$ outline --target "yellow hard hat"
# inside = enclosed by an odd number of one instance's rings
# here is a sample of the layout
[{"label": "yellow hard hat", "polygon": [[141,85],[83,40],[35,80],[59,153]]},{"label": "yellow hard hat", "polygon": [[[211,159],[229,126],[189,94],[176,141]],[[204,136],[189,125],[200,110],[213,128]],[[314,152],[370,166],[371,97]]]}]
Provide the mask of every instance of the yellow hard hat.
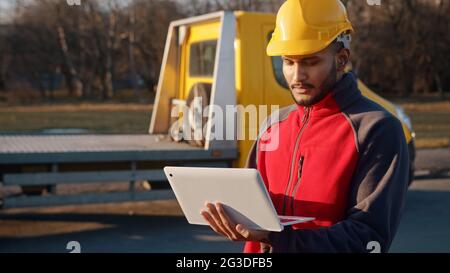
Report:
[{"label": "yellow hard hat", "polygon": [[353,32],[353,28],[348,18],[345,6],[338,0],[287,0],[278,11],[275,30],[267,47],[267,53],[269,56],[292,55],[305,55],[318,52],[325,48],[341,35]]}]

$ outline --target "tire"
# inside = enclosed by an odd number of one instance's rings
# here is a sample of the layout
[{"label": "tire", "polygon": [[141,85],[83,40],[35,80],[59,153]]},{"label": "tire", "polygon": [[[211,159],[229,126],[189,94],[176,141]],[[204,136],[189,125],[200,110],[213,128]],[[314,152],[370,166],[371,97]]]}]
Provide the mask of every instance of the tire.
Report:
[{"label": "tire", "polygon": [[183,139],[183,126],[179,124],[179,122],[178,121],[174,119],[175,120],[171,120],[171,125],[169,129],[169,135],[173,141],[177,142],[181,142]]}]

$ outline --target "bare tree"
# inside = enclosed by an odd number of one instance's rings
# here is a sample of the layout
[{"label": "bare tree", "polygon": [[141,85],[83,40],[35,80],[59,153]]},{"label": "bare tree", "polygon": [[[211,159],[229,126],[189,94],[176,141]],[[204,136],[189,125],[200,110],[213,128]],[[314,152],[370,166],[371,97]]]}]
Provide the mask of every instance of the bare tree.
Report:
[{"label": "bare tree", "polygon": [[139,73],[139,77],[143,79],[149,91],[153,92],[158,79],[160,66],[162,59],[167,32],[169,25],[171,21],[187,16],[179,10],[179,6],[173,1],[149,0],[151,1],[141,0],[134,0],[129,8],[135,11],[136,16],[135,18],[133,30],[134,35],[133,39],[134,43],[128,43],[132,45],[136,69]]}]

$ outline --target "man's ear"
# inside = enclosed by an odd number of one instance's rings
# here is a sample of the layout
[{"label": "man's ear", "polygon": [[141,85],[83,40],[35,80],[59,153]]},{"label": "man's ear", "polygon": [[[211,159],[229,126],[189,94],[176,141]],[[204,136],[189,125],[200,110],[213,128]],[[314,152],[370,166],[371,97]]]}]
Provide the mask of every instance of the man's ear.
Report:
[{"label": "man's ear", "polygon": [[336,55],[336,67],[338,72],[343,72],[345,68],[349,61],[350,57],[350,53],[349,49],[345,48],[341,48],[337,54]]}]

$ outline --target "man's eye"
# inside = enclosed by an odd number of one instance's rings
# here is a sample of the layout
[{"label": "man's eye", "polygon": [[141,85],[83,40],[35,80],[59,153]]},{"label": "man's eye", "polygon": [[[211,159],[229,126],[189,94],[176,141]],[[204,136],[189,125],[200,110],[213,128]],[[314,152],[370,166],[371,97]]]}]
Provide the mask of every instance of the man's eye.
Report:
[{"label": "man's eye", "polygon": [[294,62],[290,60],[286,59],[283,59],[284,64],[289,65],[293,65]]},{"label": "man's eye", "polygon": [[318,64],[319,61],[317,60],[304,60],[303,63],[305,66],[313,66],[317,64]]}]

